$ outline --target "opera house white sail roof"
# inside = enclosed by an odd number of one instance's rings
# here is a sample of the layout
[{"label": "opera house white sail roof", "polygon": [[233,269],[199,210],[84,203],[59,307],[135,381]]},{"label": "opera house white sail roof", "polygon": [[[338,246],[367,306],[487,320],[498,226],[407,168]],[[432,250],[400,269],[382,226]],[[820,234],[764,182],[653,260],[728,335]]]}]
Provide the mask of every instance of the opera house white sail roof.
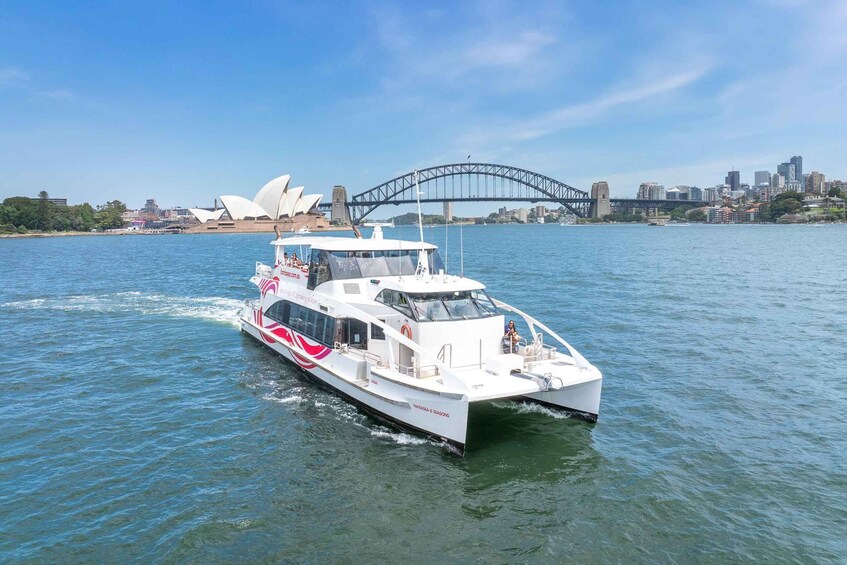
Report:
[{"label": "opera house white sail roof", "polygon": [[225,210],[223,208],[218,210],[212,211],[207,210],[203,209],[192,208],[188,210],[203,223],[214,220],[219,220],[223,214]]},{"label": "opera house white sail roof", "polygon": [[[220,197],[226,212],[232,220],[257,219],[282,219],[312,212],[318,205],[322,199],[322,195],[306,195],[302,186],[289,189],[290,175],[286,174],[269,181],[258,192],[252,200],[236,195],[224,195]],[[211,211],[200,209],[189,209],[201,223],[220,219],[224,210]]]}]

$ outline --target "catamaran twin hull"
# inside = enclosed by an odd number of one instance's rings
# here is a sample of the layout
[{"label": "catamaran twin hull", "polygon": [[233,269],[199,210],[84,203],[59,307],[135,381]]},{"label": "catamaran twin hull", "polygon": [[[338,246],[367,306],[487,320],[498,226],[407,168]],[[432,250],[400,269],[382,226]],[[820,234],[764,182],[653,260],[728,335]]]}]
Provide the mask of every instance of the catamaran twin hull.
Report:
[{"label": "catamaran twin hull", "polygon": [[[430,272],[440,267],[436,247],[423,243],[392,240],[365,240],[330,237],[294,237],[275,241],[277,252],[273,268],[259,263],[252,279],[262,293],[258,302],[245,304],[239,319],[243,331],[363,409],[402,428],[443,440],[464,454],[470,403],[502,399],[519,399],[537,402],[596,422],[599,411],[602,377],[599,371],[562,339],[535,319],[487,295],[482,284],[469,279]],[[512,312],[524,320],[533,338],[503,341],[504,312]],[[308,267],[291,262],[281,249],[311,247]],[[558,348],[543,342],[545,334],[558,343]]]}]

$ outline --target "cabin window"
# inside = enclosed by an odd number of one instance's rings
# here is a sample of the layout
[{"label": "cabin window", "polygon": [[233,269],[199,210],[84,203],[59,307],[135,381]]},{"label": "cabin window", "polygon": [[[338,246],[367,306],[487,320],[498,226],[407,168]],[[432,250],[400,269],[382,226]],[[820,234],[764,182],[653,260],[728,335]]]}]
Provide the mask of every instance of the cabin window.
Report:
[{"label": "cabin window", "polygon": [[446,321],[452,318],[444,303],[441,294],[416,294],[412,295],[412,305],[418,321]]},{"label": "cabin window", "polygon": [[312,249],[309,264],[309,274],[307,284],[307,288],[312,290],[316,287],[332,279],[329,264],[329,252],[322,250]]},{"label": "cabin window", "polygon": [[[331,273],[330,279],[368,278],[386,276],[414,275],[416,271],[419,251],[415,250],[397,250],[357,251],[335,251],[326,253]],[[428,260],[428,266],[431,273],[437,273],[445,267],[437,250],[427,250]]]},{"label": "cabin window", "polygon": [[367,349],[367,334],[369,324],[357,319],[351,318],[341,319],[342,325],[341,343],[347,343],[350,347],[358,349]]},{"label": "cabin window", "polygon": [[403,293],[395,290],[385,289],[378,294],[375,300],[393,308],[398,311],[412,318],[415,318],[407,296]]},{"label": "cabin window", "polygon": [[388,250],[383,252],[388,269],[389,274],[393,276],[414,275],[416,268],[416,260],[413,261],[409,250]]},{"label": "cabin window", "polygon": [[265,316],[313,340],[331,347],[336,337],[336,319],[327,314],[286,301],[278,301],[269,307],[265,313]]},{"label": "cabin window", "polygon": [[440,321],[478,319],[498,315],[499,313],[491,300],[483,290],[476,291],[455,291],[435,293],[410,293],[408,296],[418,321],[424,322],[429,321]]},{"label": "cabin window", "polygon": [[[371,339],[376,340],[385,340],[385,334],[383,328],[377,325],[371,324]],[[381,322],[385,322],[385,320],[380,320]]]}]

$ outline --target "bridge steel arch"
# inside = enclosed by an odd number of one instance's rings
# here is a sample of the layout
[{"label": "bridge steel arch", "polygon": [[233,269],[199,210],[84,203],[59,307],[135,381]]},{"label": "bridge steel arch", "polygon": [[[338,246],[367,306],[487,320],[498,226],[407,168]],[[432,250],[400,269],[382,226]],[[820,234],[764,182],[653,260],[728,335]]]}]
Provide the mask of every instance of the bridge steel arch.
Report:
[{"label": "bridge steel arch", "polygon": [[[511,166],[481,163],[455,163],[436,166],[418,170],[418,179],[422,192],[424,184],[435,189],[421,195],[421,203],[456,201],[516,201],[549,202],[561,204],[579,217],[588,217],[591,199],[588,193],[541,174]],[[411,172],[395,178],[354,196],[349,203],[352,221],[358,222],[381,205],[415,203],[415,173]],[[472,177],[476,179],[476,186],[471,181]]]}]

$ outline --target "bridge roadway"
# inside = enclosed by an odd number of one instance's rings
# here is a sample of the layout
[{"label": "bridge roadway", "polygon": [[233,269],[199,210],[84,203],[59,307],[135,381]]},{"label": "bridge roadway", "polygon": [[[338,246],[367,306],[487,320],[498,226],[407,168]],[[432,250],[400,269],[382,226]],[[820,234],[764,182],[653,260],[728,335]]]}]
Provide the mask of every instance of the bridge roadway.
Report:
[{"label": "bridge roadway", "polygon": [[[467,162],[435,166],[417,171],[417,185],[421,189],[421,203],[468,202],[510,202],[552,203],[561,205],[579,217],[595,216],[604,209],[629,210],[636,208],[659,208],[666,209],[686,204],[703,205],[703,201],[618,199],[608,199],[608,188],[591,189],[597,193],[595,197],[555,179],[527,170],[505,165]],[[322,210],[330,210],[333,218],[349,218],[358,223],[380,205],[416,204],[416,185],[415,172],[409,172],[348,198],[344,187],[336,187],[333,191],[332,201],[318,206]]]}]

